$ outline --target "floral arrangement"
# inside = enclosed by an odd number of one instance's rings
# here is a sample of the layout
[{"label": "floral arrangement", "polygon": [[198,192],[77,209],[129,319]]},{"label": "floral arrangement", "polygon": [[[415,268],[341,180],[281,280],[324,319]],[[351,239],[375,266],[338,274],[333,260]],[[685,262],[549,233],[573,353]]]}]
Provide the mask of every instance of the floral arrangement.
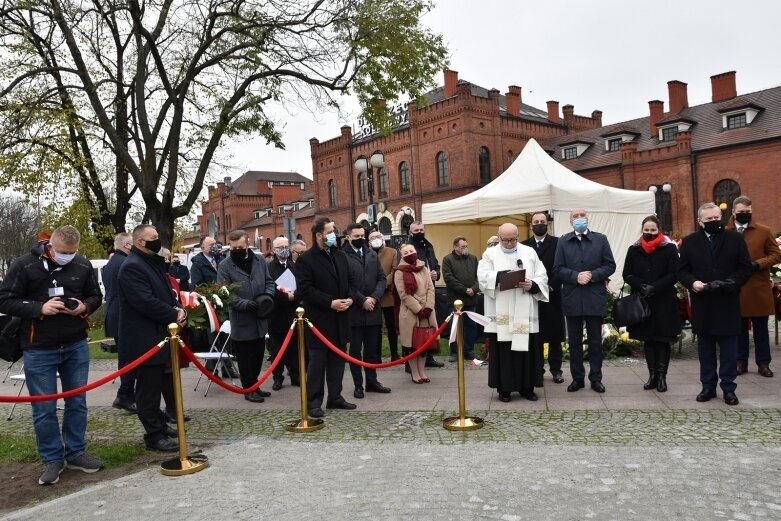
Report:
[{"label": "floral arrangement", "polygon": [[206,283],[197,286],[195,292],[190,294],[188,303],[186,303],[188,313],[187,326],[194,329],[205,329],[210,327],[209,319],[210,309],[216,314],[216,319],[221,323],[227,320],[235,298],[235,293],[242,285],[238,283],[227,285],[220,283]]}]

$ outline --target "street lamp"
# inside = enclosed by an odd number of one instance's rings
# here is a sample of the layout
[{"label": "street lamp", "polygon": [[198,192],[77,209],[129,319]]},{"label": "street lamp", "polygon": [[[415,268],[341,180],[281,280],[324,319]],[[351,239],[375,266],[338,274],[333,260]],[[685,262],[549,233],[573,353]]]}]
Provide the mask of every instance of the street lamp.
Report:
[{"label": "street lamp", "polygon": [[355,163],[355,167],[359,172],[367,175],[369,202],[368,212],[370,228],[374,227],[376,219],[376,213],[373,200],[374,190],[374,169],[376,168],[379,173],[385,165],[384,160],[384,155],[381,150],[375,150],[369,159],[360,156]]}]

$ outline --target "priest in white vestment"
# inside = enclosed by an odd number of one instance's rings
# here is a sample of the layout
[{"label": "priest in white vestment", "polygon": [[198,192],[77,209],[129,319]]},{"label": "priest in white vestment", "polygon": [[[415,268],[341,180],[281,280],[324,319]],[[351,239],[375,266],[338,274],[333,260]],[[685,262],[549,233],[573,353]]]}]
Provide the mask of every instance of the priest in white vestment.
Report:
[{"label": "priest in white vestment", "polygon": [[[542,347],[539,342],[539,326],[538,301],[548,302],[549,288],[546,270],[535,250],[518,242],[518,229],[514,224],[504,223],[498,230],[499,244],[486,250],[478,265],[478,280],[480,288],[484,294],[485,316],[491,321],[485,328],[489,344],[489,387],[496,388],[500,401],[509,402],[512,392],[518,392],[523,398],[533,401],[538,399],[533,387],[542,387],[542,372],[543,362]],[[525,280],[513,289],[500,290],[499,274],[525,268]]]}]

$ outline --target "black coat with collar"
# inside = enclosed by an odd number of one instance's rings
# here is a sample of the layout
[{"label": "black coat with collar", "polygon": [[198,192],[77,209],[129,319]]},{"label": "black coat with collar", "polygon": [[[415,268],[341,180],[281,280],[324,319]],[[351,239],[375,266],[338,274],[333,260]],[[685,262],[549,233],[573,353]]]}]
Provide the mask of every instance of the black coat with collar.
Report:
[{"label": "black coat with collar", "polygon": [[[284,339],[291,324],[296,315],[295,309],[300,305],[300,290],[296,289],[294,301],[289,300],[286,292],[282,292],[277,288],[274,296],[275,304],[273,312],[268,316],[268,327],[269,335],[280,340]],[[276,281],[288,268],[294,275],[296,274],[295,263],[288,259],[285,267],[273,256],[268,263],[268,269],[270,277]]]},{"label": "black coat with collar", "polygon": [[536,251],[547,272],[548,278],[549,289],[549,302],[538,302],[540,321],[540,333],[543,343],[559,344],[565,339],[565,326],[562,308],[562,282],[555,277],[553,269],[558,237],[547,234],[543,239],[540,250],[537,250],[536,238],[532,236],[521,243],[528,246]]},{"label": "black coat with collar", "polygon": [[[305,311],[305,315],[332,344],[344,348],[351,339],[351,326],[349,312],[337,312],[331,308],[331,302],[336,299],[352,298],[355,302],[357,298],[355,291],[360,282],[352,275],[345,252],[335,247],[330,248],[330,254],[315,244],[302,254],[296,263],[296,276],[297,286]],[[307,329],[306,340],[308,348],[321,349],[328,348]]]},{"label": "black coat with collar", "polygon": [[[193,290],[198,285],[213,282],[217,280],[217,270],[206,257],[202,251],[192,258],[192,261],[190,269],[190,279]],[[220,259],[215,258],[215,262],[219,268]]]},{"label": "black coat with collar", "polygon": [[[688,289],[691,298],[692,316],[691,320],[693,333],[698,334],[729,336],[738,335],[740,331],[740,289],[750,277],[752,272],[751,259],[744,239],[737,231],[727,230],[720,232],[715,252],[711,252],[710,241],[704,231],[700,230],[684,238],[681,245],[678,279]],[[734,287],[727,290],[722,289],[710,291],[695,292],[691,289],[695,281],[708,282],[727,279],[735,281]]]},{"label": "black coat with collar", "polygon": [[[179,304],[167,276],[163,258],[155,254],[145,253],[134,246],[119,270],[118,281],[119,305],[119,336],[123,349],[131,360],[138,358],[159,342],[168,336],[167,325],[176,322]],[[170,361],[170,344],[166,343],[164,347],[142,365],[164,365]]]},{"label": "black coat with collar", "polygon": [[121,266],[126,259],[128,255],[123,251],[117,249],[104,267],[102,273],[102,278],[105,290],[104,331],[107,337],[116,338],[118,334],[119,320],[119,301],[118,278],[119,270]]},{"label": "black coat with collar", "polygon": [[[358,280],[358,285],[355,290],[357,296],[349,311],[351,323],[351,327],[377,326],[382,324],[382,315],[380,302],[385,291],[387,280],[386,276],[380,264],[378,255],[373,249],[362,247],[363,255],[359,255],[349,243],[343,249],[347,256],[353,277]],[[377,303],[372,311],[363,310],[363,304],[368,297],[373,297]]]}]

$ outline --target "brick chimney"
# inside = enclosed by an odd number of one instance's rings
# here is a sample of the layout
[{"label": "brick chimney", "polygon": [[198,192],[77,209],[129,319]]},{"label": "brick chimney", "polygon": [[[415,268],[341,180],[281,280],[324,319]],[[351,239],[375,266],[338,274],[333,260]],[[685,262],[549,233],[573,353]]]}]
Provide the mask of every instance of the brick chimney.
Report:
[{"label": "brick chimney", "polygon": [[711,75],[712,95],[712,102],[718,102],[730,99],[737,96],[736,85],[736,71],[730,71],[712,76]]},{"label": "brick chimney", "polygon": [[678,113],[683,109],[688,107],[687,84],[676,80],[668,81],[669,108],[671,113],[676,114]]},{"label": "brick chimney", "polygon": [[445,98],[454,96],[456,93],[456,89],[458,82],[458,72],[449,69],[444,71],[444,96]]},{"label": "brick chimney", "polygon": [[565,124],[569,127],[572,127],[574,122],[574,106],[571,104],[567,104],[562,107],[562,113]]},{"label": "brick chimney", "polygon": [[508,87],[508,91],[505,95],[506,101],[506,111],[507,115],[516,116],[520,116],[521,102],[521,87],[512,85]]},{"label": "brick chimney", "polygon": [[497,89],[490,89],[488,92],[489,99],[497,102],[497,105],[500,97],[500,91]]},{"label": "brick chimney", "polygon": [[547,101],[548,120],[554,123],[560,123],[561,119],[559,113],[559,101]]},{"label": "brick chimney", "polygon": [[664,105],[662,101],[658,100],[653,100],[648,102],[649,106],[650,116],[650,135],[652,138],[658,135],[658,130],[656,124],[663,118],[664,110]]},{"label": "brick chimney", "polygon": [[602,126],[602,111],[598,110],[594,110],[592,113],[592,120],[593,120],[595,124],[595,128],[598,128]]}]

